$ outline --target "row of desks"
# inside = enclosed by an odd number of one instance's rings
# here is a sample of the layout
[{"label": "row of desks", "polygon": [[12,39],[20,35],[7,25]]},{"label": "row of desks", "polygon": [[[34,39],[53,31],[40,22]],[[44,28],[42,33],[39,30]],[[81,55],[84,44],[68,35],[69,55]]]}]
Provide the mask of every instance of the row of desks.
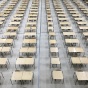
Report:
[{"label": "row of desks", "polygon": [[[36,44],[36,23],[38,22],[27,22],[26,25],[27,25],[25,29],[23,29],[27,31],[27,32],[24,33],[24,35],[26,39],[23,39],[23,44],[27,44],[31,43]],[[15,81],[17,81],[21,80],[22,82],[26,80],[27,81],[32,81],[33,84],[33,71],[18,71],[20,72],[14,71],[12,75],[11,81],[17,80]],[[34,65],[35,61],[34,62],[34,58],[17,58],[16,65]],[[26,54],[31,53],[36,53],[36,47],[35,46],[33,47],[22,47],[20,50],[19,54],[28,53]],[[31,9],[29,15],[28,21],[31,21],[29,20],[33,21],[37,19],[37,14],[38,12],[35,13],[35,11],[39,10],[38,9],[36,6],[36,10]],[[28,37],[29,36],[35,37],[34,38],[34,39],[27,38]],[[33,5],[33,6],[30,8],[34,7],[34,5],[37,4],[36,5],[39,3],[36,3],[34,4]],[[30,30],[32,30],[33,28],[34,32],[30,32]],[[34,25],[35,24],[35,26],[31,26]],[[17,20],[16,17],[15,19]],[[29,23],[29,27],[28,25]],[[33,55],[32,57],[34,57]],[[32,19],[33,18],[35,19]],[[29,33],[28,31],[29,30]]]}]

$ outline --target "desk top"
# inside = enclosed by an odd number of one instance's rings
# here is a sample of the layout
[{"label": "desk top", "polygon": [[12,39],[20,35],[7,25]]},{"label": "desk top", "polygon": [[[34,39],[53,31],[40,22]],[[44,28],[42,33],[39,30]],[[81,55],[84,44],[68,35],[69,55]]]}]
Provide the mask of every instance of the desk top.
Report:
[{"label": "desk top", "polygon": [[0,65],[5,65],[7,61],[7,58],[0,58]]},{"label": "desk top", "polygon": [[25,39],[24,38],[23,43],[36,43],[36,39]]},{"label": "desk top", "polygon": [[56,40],[49,40],[49,42],[50,44],[55,43],[56,43]]},{"label": "desk top", "polygon": [[58,48],[56,47],[50,47],[50,52],[58,52]]},{"label": "desk top", "polygon": [[60,62],[59,58],[51,58],[51,64],[60,64]]},{"label": "desk top", "polygon": [[36,37],[36,32],[25,32],[24,35],[26,35],[30,36],[35,35]]},{"label": "desk top", "polygon": [[60,79],[63,79],[63,75],[62,71],[53,71],[52,73],[53,79],[58,79],[56,80]]},{"label": "desk top", "polygon": [[68,43],[79,43],[79,40],[77,39],[65,39],[65,42]]},{"label": "desk top", "polygon": [[5,32],[4,35],[9,36],[13,35],[12,36],[14,35],[15,37],[16,33],[17,32]]},{"label": "desk top", "polygon": [[88,64],[88,58],[86,57],[79,57],[82,64]]},{"label": "desk top", "polygon": [[87,30],[88,28],[88,26],[79,26],[80,29]]},{"label": "desk top", "polygon": [[84,71],[80,72],[77,72],[76,70],[76,75],[78,80],[88,80],[88,77],[87,77],[85,72]]},{"label": "desk top", "polygon": [[88,32],[84,32],[82,33],[86,36],[88,36]]},{"label": "desk top", "polygon": [[83,48],[79,47],[68,47],[68,51],[71,52],[84,52]]},{"label": "desk top", "polygon": [[20,71],[14,71],[12,75],[11,81],[12,80],[21,80],[22,78],[22,72]]},{"label": "desk top", "polygon": [[33,65],[34,63],[34,58],[17,58],[16,63],[16,64],[25,65]]},{"label": "desk top", "polygon": [[75,35],[75,32],[63,32],[63,35]]},{"label": "desk top", "polygon": [[12,47],[3,47],[2,50],[2,52],[9,52],[11,48]]},{"label": "desk top", "polygon": [[81,64],[80,58],[78,57],[72,57],[71,59],[73,64]]},{"label": "desk top", "polygon": [[49,32],[49,35],[55,35],[55,32]]},{"label": "desk top", "polygon": [[31,71],[14,71],[12,75],[11,80],[32,80],[33,78],[33,72]]}]

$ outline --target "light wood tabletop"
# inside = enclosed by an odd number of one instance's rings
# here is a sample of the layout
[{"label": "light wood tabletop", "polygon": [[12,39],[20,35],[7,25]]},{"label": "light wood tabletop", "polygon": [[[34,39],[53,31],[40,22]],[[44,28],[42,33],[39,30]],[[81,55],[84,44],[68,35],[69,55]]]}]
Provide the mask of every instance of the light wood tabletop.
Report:
[{"label": "light wood tabletop", "polygon": [[0,58],[0,65],[6,65],[7,61],[7,58]]},{"label": "light wood tabletop", "polygon": [[84,52],[83,48],[79,47],[68,47],[68,51],[71,52]]},{"label": "light wood tabletop", "polygon": [[79,40],[77,39],[65,39],[65,42],[68,43],[79,43]]},{"label": "light wood tabletop", "polygon": [[50,52],[58,52],[58,48],[56,47],[50,47]]},{"label": "light wood tabletop", "polygon": [[33,78],[33,72],[32,71],[28,72],[30,71],[26,72],[28,71],[24,71],[22,75],[22,80],[32,80]]},{"label": "light wood tabletop", "polygon": [[17,58],[16,63],[16,65],[33,65],[34,63],[34,58]]},{"label": "light wood tabletop", "polygon": [[51,64],[54,65],[55,64],[56,65],[60,64],[60,62],[59,58],[51,58]]},{"label": "light wood tabletop", "polygon": [[54,79],[58,80],[61,79],[59,80],[63,80],[63,75],[62,71],[53,71],[52,74],[53,79],[56,80]]},{"label": "light wood tabletop", "polygon": [[25,39],[24,38],[23,43],[36,43],[36,39]]},{"label": "light wood tabletop", "polygon": [[3,47],[2,50],[2,52],[10,52],[11,48],[12,47]]},{"label": "light wood tabletop", "polygon": [[75,34],[74,32],[63,32],[63,35],[70,35],[68,36],[72,35],[76,35]]},{"label": "light wood tabletop", "polygon": [[20,71],[14,71],[12,75],[11,81],[12,80],[22,80],[22,74],[24,74]]},{"label": "light wood tabletop", "polygon": [[76,70],[76,75],[78,80],[81,81],[85,80],[83,81],[88,80],[88,77],[87,77],[85,72],[84,71],[78,72]]},{"label": "light wood tabletop", "polygon": [[79,57],[82,64],[88,64],[88,58],[86,57]]},{"label": "light wood tabletop", "polygon": [[56,40],[49,40],[49,43],[52,44],[56,44]]},{"label": "light wood tabletop", "polygon": [[31,71],[14,71],[12,74],[11,80],[17,80],[15,81],[19,80],[17,81],[22,80],[32,80],[33,78],[33,72]]},{"label": "light wood tabletop", "polygon": [[78,57],[71,57],[72,63],[73,64],[81,64],[80,58]]}]

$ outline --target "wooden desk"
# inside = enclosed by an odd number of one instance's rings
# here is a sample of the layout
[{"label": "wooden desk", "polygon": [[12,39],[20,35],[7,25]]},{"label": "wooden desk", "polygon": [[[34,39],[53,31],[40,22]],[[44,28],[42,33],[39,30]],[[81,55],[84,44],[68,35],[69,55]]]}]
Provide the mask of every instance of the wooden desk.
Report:
[{"label": "wooden desk", "polygon": [[63,75],[62,71],[54,71],[53,70],[52,75],[53,80],[63,80]]},{"label": "wooden desk", "polygon": [[7,14],[2,13],[1,15],[0,13],[0,17],[7,17],[9,15]]},{"label": "wooden desk", "polygon": [[80,13],[76,10],[77,11],[68,11],[72,14],[78,14]]},{"label": "wooden desk", "polygon": [[68,21],[68,18],[59,18],[59,21]]},{"label": "wooden desk", "polygon": [[22,80],[22,71],[14,71],[12,75],[11,80],[15,80],[18,81]]},{"label": "wooden desk", "polygon": [[23,47],[20,49],[20,53],[27,53],[28,51],[28,47],[24,48]]},{"label": "wooden desk", "polygon": [[86,37],[88,37],[88,32],[83,32],[83,35]]},{"label": "wooden desk", "polygon": [[82,64],[79,57],[71,57],[72,64],[74,65],[74,64],[78,65]]},{"label": "wooden desk", "polygon": [[14,32],[19,30],[19,28],[14,26],[10,26],[7,28],[7,32]]},{"label": "wooden desk", "polygon": [[48,30],[49,32],[54,31],[54,28],[52,26],[48,26]]},{"label": "wooden desk", "polygon": [[7,58],[0,58],[0,65],[6,65],[7,63]]},{"label": "wooden desk", "polygon": [[81,18],[73,18],[77,21],[83,21],[85,19],[83,18],[79,17]]},{"label": "wooden desk", "polygon": [[37,23],[35,22],[27,22],[27,25],[32,26],[34,25],[35,27]]},{"label": "wooden desk", "polygon": [[22,47],[20,50],[20,53],[35,53],[36,51],[36,47],[28,47],[30,48],[26,47],[27,48]]},{"label": "wooden desk", "polygon": [[36,32],[26,32],[25,31],[24,36],[35,36],[36,38]]},{"label": "wooden desk", "polygon": [[60,65],[61,64],[59,58],[51,58],[51,65]]},{"label": "wooden desk", "polygon": [[81,22],[77,22],[78,25],[87,25],[87,22],[83,21]]},{"label": "wooden desk", "polygon": [[16,38],[16,32],[6,32],[5,31],[4,36],[11,38]]},{"label": "wooden desk", "polygon": [[76,72],[77,80],[80,81],[87,81],[88,79],[88,77],[87,77],[85,72],[83,71],[79,71],[81,72],[76,71],[75,74]]},{"label": "wooden desk", "polygon": [[84,30],[83,31],[87,30],[88,32],[88,26],[79,26],[80,30]]},{"label": "wooden desk", "polygon": [[28,21],[35,21],[33,20],[37,21],[37,17],[33,18],[28,18]]},{"label": "wooden desk", "polygon": [[26,81],[24,80],[28,81],[32,81],[33,83],[33,72],[31,71],[15,71],[12,73],[11,82],[12,84],[12,81]]},{"label": "wooden desk", "polygon": [[34,58],[17,58],[16,63],[16,65],[28,65],[26,66],[31,65],[33,66],[34,64]]},{"label": "wooden desk", "polygon": [[[18,11],[25,11],[27,9],[23,8],[19,8]],[[21,12],[21,14],[22,14],[22,13]]]},{"label": "wooden desk", "polygon": [[23,14],[15,14],[14,17],[23,17]]},{"label": "wooden desk", "polygon": [[79,45],[79,40],[77,39],[65,39],[65,42],[68,43],[73,43],[71,44],[75,43],[74,44],[78,43]]},{"label": "wooden desk", "polygon": [[52,22],[52,18],[47,18],[48,21]]},{"label": "wooden desk", "polygon": [[0,18],[0,21],[5,21],[5,18]]},{"label": "wooden desk", "polygon": [[51,53],[53,52],[57,53],[55,52],[58,52],[58,48],[56,47],[50,47],[50,51]]},{"label": "wooden desk", "polygon": [[64,27],[66,26],[61,26],[61,29],[64,31],[69,31],[67,32],[72,31],[72,27],[70,26],[68,26]]},{"label": "wooden desk", "polygon": [[81,17],[81,15],[79,14],[72,14],[72,16],[78,18],[76,17]]},{"label": "wooden desk", "polygon": [[13,39],[0,39],[0,44],[6,44],[4,45],[8,44],[12,44],[13,43]]},{"label": "wooden desk", "polygon": [[20,22],[10,22],[9,26],[10,25],[15,25],[19,26],[20,24]]},{"label": "wooden desk", "polygon": [[11,48],[12,47],[3,47],[2,49],[2,53],[6,53],[4,52],[9,53],[11,49]]},{"label": "wooden desk", "polygon": [[32,47],[28,48],[28,53],[35,53],[36,51],[36,47]]},{"label": "wooden desk", "polygon": [[7,39],[0,39],[0,44],[3,44],[6,40]]},{"label": "wooden desk", "polygon": [[66,21],[67,22],[60,22],[60,25],[70,25],[70,22]]},{"label": "wooden desk", "polygon": [[3,25],[4,22],[2,21],[0,21],[0,25]]},{"label": "wooden desk", "polygon": [[23,10],[21,11],[19,10],[15,12],[18,14],[24,14],[25,13],[25,9],[23,12]]},{"label": "wooden desk", "polygon": [[29,43],[27,44],[33,43],[31,44],[36,44],[36,39],[24,39],[23,42],[24,44]]},{"label": "wooden desk", "polygon": [[37,14],[29,14],[28,18],[29,17],[33,17],[32,18],[34,17],[37,18]]},{"label": "wooden desk", "polygon": [[68,47],[68,52],[77,53],[77,52],[80,53],[78,52],[83,53],[84,52],[83,48],[79,47]]},{"label": "wooden desk", "polygon": [[52,26],[53,24],[53,22],[48,22],[48,26]]},{"label": "wooden desk", "polygon": [[80,60],[82,64],[88,64],[88,58],[86,57],[79,57]]},{"label": "wooden desk", "polygon": [[9,36],[16,36],[16,32],[8,32],[4,33],[4,35]]},{"label": "wooden desk", "polygon": [[36,27],[34,27],[26,26],[25,31],[28,32],[36,32]]},{"label": "wooden desk", "polygon": [[52,46],[52,44],[56,44],[56,40],[49,40],[49,42]]},{"label": "wooden desk", "polygon": [[18,17],[14,18],[14,16],[11,21],[15,21],[13,22],[17,21],[21,21],[23,19]]},{"label": "wooden desk", "polygon": [[57,14],[62,14],[62,15],[66,13],[63,11],[58,11]]},{"label": "wooden desk", "polygon": [[9,26],[8,29],[14,30],[12,29],[16,30],[19,28],[14,26]]},{"label": "wooden desk", "polygon": [[24,71],[22,76],[22,80],[25,80],[23,81],[28,80],[26,81],[30,80],[28,81],[33,81],[33,72],[31,71],[26,72],[28,71]]},{"label": "wooden desk", "polygon": [[13,43],[13,39],[6,39],[5,44],[12,44]]},{"label": "wooden desk", "polygon": [[65,19],[66,15],[67,14],[58,14],[58,17],[64,17]]},{"label": "wooden desk", "polygon": [[10,14],[11,11],[8,11],[4,10],[3,13],[6,14]]},{"label": "wooden desk", "polygon": [[55,36],[55,32],[49,32],[49,36]]},{"label": "wooden desk", "polygon": [[73,32],[63,32],[63,35],[75,35],[75,33]]}]

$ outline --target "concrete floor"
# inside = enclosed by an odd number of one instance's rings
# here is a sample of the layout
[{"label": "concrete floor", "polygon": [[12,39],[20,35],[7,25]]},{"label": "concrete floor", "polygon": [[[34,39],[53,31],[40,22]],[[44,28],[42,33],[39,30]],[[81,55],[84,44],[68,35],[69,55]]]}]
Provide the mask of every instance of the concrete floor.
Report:
[{"label": "concrete floor", "polygon": [[[51,83],[51,71],[54,70],[50,68],[50,64],[49,47],[49,39],[47,26],[46,11],[45,6],[46,8],[45,1],[46,0],[40,0],[39,3],[39,11],[37,29],[37,54],[35,60],[35,68],[34,70],[32,69],[34,72],[34,83],[32,86],[29,82],[29,84],[22,85],[15,83],[12,86],[10,80],[12,72],[15,70],[15,66],[16,58],[20,57],[19,56],[19,50],[22,45],[22,43],[24,31],[26,24],[29,12],[30,12],[30,8],[32,3],[32,0],[30,0],[28,4],[28,6],[25,13],[23,21],[22,21],[19,33],[16,35],[18,36],[18,40],[15,40],[15,46],[13,49],[12,47],[13,53],[12,57],[8,57],[8,58],[10,62],[9,68],[8,70],[4,68],[0,70],[1,73],[2,71],[5,79],[1,81],[3,82],[0,86],[0,88],[88,88],[88,85],[81,85],[79,84],[75,85],[75,79],[73,78],[73,74],[75,70],[72,66],[71,68],[70,65],[69,61],[70,57],[66,54],[67,50],[64,45],[64,42],[63,37],[64,37],[60,31],[60,25],[58,24],[57,15],[56,15],[54,7],[52,1],[54,0],[49,0],[50,4],[51,13],[53,20],[54,31],[56,34],[56,38],[58,46],[59,51],[59,55],[61,63],[61,70],[63,71],[64,77],[64,84],[60,83]],[[19,2],[16,7],[11,14],[8,19],[7,19],[5,24],[3,28],[1,28],[2,31],[0,35],[0,38],[2,38],[3,34],[6,30],[6,29],[9,25],[9,23],[11,20],[11,19],[15,13],[20,4],[22,0],[19,0]],[[67,12],[63,3],[61,0],[58,0],[58,2],[60,2],[62,7],[64,10],[70,23],[71,23],[72,28],[75,29],[74,32],[77,31],[76,25],[71,22],[73,22],[71,18]],[[88,58],[88,53],[87,51],[88,49],[86,48],[85,47],[84,41],[83,41],[80,33],[76,33],[81,45],[81,47],[83,47],[85,51],[85,56],[87,56]],[[74,4],[72,1],[68,0],[68,2],[72,4],[72,6],[78,10],[78,9]],[[86,67],[82,69],[87,71],[88,67]],[[5,7],[6,9],[7,4],[2,8],[2,11]],[[83,14],[80,11],[78,12],[81,14]],[[87,19],[84,16],[85,20]],[[9,3],[9,2],[10,1],[6,2]]]}]

